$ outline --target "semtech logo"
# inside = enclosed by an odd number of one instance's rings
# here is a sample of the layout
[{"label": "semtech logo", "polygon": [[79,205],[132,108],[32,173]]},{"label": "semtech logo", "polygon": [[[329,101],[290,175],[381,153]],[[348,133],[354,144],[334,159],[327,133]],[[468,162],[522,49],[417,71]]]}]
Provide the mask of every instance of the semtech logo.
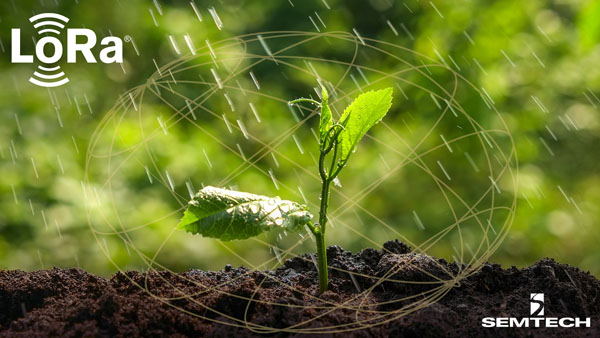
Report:
[{"label": "semtech logo", "polygon": [[511,317],[487,317],[482,319],[482,327],[494,327],[546,327],[550,328],[555,327],[561,327],[565,328],[576,327],[591,327],[591,318],[581,319],[583,318],[563,317],[559,318],[553,317],[544,317],[544,293],[530,293],[530,317],[519,318]]},{"label": "semtech logo", "polygon": [[[29,19],[36,31],[40,39],[33,38],[35,46],[35,58],[39,64],[33,75],[29,80],[33,84],[43,87],[57,87],[68,83],[69,79],[62,70],[58,63],[63,59],[64,51],[63,45],[59,38],[62,34],[69,19],[62,15],[54,13],[44,13],[33,16]],[[67,63],[76,63],[79,52],[87,63],[98,63],[91,49],[96,46],[97,38],[95,32],[89,29],[66,29],[67,41],[66,51]],[[100,45],[104,46],[100,52],[99,57],[100,61],[106,64],[123,62],[123,41],[117,37],[110,36],[102,39]],[[12,29],[11,36],[11,63],[34,64],[34,55],[21,55],[21,29]],[[79,41],[85,39],[84,43]]]}]

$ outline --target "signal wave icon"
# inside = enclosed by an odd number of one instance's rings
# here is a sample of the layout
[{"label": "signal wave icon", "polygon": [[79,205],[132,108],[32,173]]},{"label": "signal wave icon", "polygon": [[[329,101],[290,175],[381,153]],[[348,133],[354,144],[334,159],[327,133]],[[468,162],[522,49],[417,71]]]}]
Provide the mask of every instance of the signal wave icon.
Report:
[{"label": "signal wave icon", "polygon": [[[33,84],[44,87],[57,87],[65,84],[70,81],[59,65],[42,63],[42,65],[38,65],[37,69],[29,80]],[[31,17],[29,20],[37,31],[37,35],[46,34],[55,35],[57,38],[61,34],[69,20],[67,17],[54,13],[44,13]]]}]

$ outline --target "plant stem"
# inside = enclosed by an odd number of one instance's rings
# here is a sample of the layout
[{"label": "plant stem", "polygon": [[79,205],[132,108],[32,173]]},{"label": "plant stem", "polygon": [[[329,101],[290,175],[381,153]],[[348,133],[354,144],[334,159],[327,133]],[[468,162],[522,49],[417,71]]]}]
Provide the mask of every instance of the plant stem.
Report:
[{"label": "plant stem", "polygon": [[319,217],[319,231],[315,234],[318,260],[319,281],[320,291],[323,292],[328,289],[328,272],[325,234],[327,219],[327,212],[329,196],[329,189],[331,181],[327,176],[323,168],[323,164],[324,156],[321,156],[320,165],[322,180],[322,184],[321,201]]},{"label": "plant stem", "polygon": [[319,286],[320,292],[327,291],[328,287],[328,275],[327,256],[325,238],[324,234],[319,232],[315,234],[317,250],[318,266]]}]

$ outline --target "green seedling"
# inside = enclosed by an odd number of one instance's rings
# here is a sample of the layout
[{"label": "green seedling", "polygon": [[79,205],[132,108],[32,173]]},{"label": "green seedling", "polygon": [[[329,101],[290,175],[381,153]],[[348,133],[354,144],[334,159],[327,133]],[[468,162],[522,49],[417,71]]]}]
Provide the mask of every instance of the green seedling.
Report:
[{"label": "green seedling", "polygon": [[316,239],[318,262],[319,284],[321,293],[328,289],[328,275],[325,234],[328,219],[327,212],[331,185],[345,166],[363,136],[384,117],[391,107],[392,95],[392,88],[367,92],[359,96],[346,108],[338,121],[334,121],[328,102],[328,91],[323,86],[321,102],[304,98],[291,101],[290,104],[307,102],[316,105],[320,110],[319,137],[319,173],[322,183],[318,224],[312,222],[313,215],[309,211],[307,206],[286,200],[207,186],[198,192],[189,203],[178,227],[188,232],[227,241],[252,237],[275,228],[282,228],[288,231],[298,231],[307,226]]}]

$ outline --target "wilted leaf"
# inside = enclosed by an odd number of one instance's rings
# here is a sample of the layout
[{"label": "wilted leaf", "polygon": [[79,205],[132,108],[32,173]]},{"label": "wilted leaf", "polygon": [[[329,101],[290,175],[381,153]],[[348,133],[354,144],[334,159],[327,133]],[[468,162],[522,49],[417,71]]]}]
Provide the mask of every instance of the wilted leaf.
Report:
[{"label": "wilted leaf", "polygon": [[217,238],[223,240],[246,239],[277,227],[292,231],[299,230],[311,220],[312,216],[308,211],[306,206],[290,201],[258,195],[207,186],[198,192],[188,204],[188,208],[179,224],[178,228],[207,237]]}]

